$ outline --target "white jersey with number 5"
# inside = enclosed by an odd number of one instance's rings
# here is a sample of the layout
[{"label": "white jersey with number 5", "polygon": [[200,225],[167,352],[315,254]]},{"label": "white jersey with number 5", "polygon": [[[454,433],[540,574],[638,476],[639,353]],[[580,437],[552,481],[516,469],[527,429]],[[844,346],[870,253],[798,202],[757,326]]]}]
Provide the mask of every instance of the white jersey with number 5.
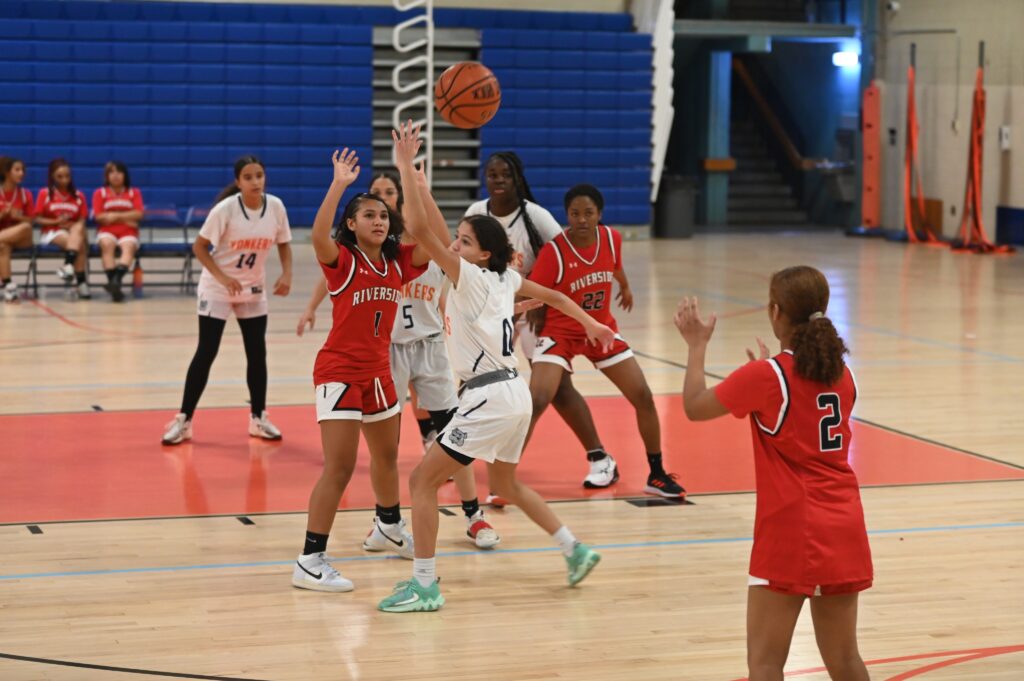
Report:
[{"label": "white jersey with number 5", "polygon": [[475,376],[503,369],[516,369],[517,361],[513,351],[513,321],[515,297],[522,283],[522,277],[511,268],[500,274],[463,261],[460,265],[459,280],[449,293],[446,311],[449,338],[448,342],[452,368],[459,379],[464,382]]},{"label": "white jersey with number 5", "polygon": [[391,338],[391,344],[406,344],[439,334],[443,331],[443,322],[439,306],[443,285],[446,280],[444,273],[438,265],[431,261],[427,270],[417,278],[403,285],[403,297],[398,309]]},{"label": "white jersey with number 5", "polygon": [[204,268],[196,291],[201,298],[238,303],[266,300],[265,265],[270,251],[278,245],[292,240],[286,208],[279,198],[265,193],[262,208],[254,210],[245,207],[240,193],[224,199],[212,208],[198,235],[209,240],[213,246],[212,257],[223,273],[241,282],[242,292],[234,296]]}]

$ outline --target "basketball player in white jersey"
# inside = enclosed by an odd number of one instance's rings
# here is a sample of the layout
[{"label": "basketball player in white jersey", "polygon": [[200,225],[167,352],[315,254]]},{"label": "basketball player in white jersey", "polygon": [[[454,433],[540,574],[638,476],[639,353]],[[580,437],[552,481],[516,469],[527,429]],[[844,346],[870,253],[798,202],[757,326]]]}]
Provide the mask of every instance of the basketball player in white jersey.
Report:
[{"label": "basketball player in white jersey", "polygon": [[[403,287],[403,295],[392,332],[390,350],[390,360],[392,375],[400,403],[404,404],[409,385],[415,390],[418,407],[427,411],[433,433],[425,442],[427,448],[452,417],[458,404],[443,335],[443,321],[441,311],[442,289],[445,280],[444,273],[432,261],[424,273]],[[467,524],[466,536],[480,549],[491,549],[501,541],[499,535],[485,518],[478,499],[475,479],[469,469],[456,473],[454,478]],[[398,177],[389,172],[376,174],[370,186],[370,193],[381,198],[399,217],[405,213],[402,188]],[[327,294],[326,280],[321,277],[297,326],[298,335],[303,335],[306,325],[312,328],[315,321],[315,312]],[[371,551],[391,550],[395,545],[379,532],[372,531],[363,542],[363,549]],[[403,548],[398,554],[412,559],[412,552]]]},{"label": "basketball player in white jersey", "polygon": [[[510,267],[526,278],[530,277],[541,248],[561,233],[562,229],[557,220],[548,210],[536,203],[526,178],[521,158],[513,151],[501,151],[490,155],[485,166],[485,182],[489,199],[476,202],[467,209],[466,215],[487,215],[495,218],[505,229],[515,253]],[[604,449],[586,401],[572,383],[570,375],[566,373],[562,376],[551,404],[577,437],[584,449],[590,466],[584,485],[591,488],[606,488],[618,479],[613,458]],[[534,328],[543,323],[543,308],[520,317],[514,325],[524,357],[531,362],[538,339]],[[486,501],[500,509],[507,501],[491,491]]]},{"label": "basketball player in white jersey", "polygon": [[267,369],[266,361],[267,297],[265,287],[265,267],[270,251],[277,248],[283,271],[272,288],[275,295],[286,296],[290,291],[292,273],[291,232],[286,210],[280,199],[265,192],[265,167],[256,156],[243,156],[234,165],[235,183],[225,188],[210,212],[193,245],[193,250],[203,269],[197,289],[199,326],[198,346],[187,373],[181,410],[167,426],[161,442],[166,445],[174,445],[191,439],[193,414],[206,384],[228,317],[234,314],[241,330],[248,364],[247,375],[251,409],[248,432],[251,436],[272,440],[281,440],[281,432],[269,419],[266,411]]},{"label": "basketball player in white jersey", "polygon": [[509,264],[513,253],[503,226],[489,216],[470,216],[459,224],[455,242],[446,245],[431,231],[445,221],[432,197],[417,182],[413,161],[420,145],[419,130],[409,123],[395,136],[395,154],[408,196],[410,219],[407,228],[453,283],[446,310],[449,351],[454,371],[462,383],[458,411],[410,477],[415,553],[413,578],[399,583],[391,595],[380,602],[379,609],[388,612],[433,611],[445,604],[436,577],[434,557],[438,525],[437,491],[449,476],[478,459],[493,463],[492,474],[498,492],[514,503],[557,541],[567,561],[571,587],[583,579],[601,559],[598,554],[576,540],[536,492],[517,481],[515,474],[533,407],[527,384],[518,376],[516,359],[512,349],[515,297],[520,294],[554,306],[584,325],[588,338],[608,348],[615,337],[611,329],[598,323],[565,296],[523,279]]}]

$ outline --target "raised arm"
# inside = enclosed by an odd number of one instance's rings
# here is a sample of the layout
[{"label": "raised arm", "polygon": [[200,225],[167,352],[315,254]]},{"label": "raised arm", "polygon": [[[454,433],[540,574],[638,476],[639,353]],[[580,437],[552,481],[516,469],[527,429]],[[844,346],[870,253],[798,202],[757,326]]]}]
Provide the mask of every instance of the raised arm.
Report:
[{"label": "raised arm", "polygon": [[613,343],[615,334],[610,328],[598,322],[581,308],[573,301],[562,293],[545,287],[532,281],[524,279],[518,291],[519,295],[538,300],[560,311],[576,320],[583,326],[589,341],[596,343],[604,350],[609,349]]},{"label": "raised arm", "polygon": [[712,314],[706,322],[700,318],[700,313],[696,298],[684,298],[680,303],[674,318],[674,323],[688,346],[688,357],[683,389],[684,410],[688,418],[693,421],[709,420],[727,414],[728,410],[722,405],[714,391],[707,388],[704,368],[706,349],[715,328],[716,317]]},{"label": "raised arm", "polygon": [[[395,155],[405,194],[405,204],[409,211],[407,226],[410,234],[418,243],[413,258],[413,263],[420,264],[429,259],[435,261],[442,269],[450,280],[457,286],[461,267],[461,258],[449,250],[450,238],[440,239],[441,228],[447,236],[447,226],[430,193],[420,186],[413,161],[420,146],[419,129],[412,126],[410,122],[392,133],[395,146]],[[440,230],[437,224],[431,225],[431,220],[435,222],[440,221]],[[427,257],[422,259],[424,252]]]},{"label": "raised arm", "polygon": [[318,261],[326,265],[332,266],[338,261],[339,247],[331,236],[332,227],[339,203],[344,192],[358,177],[360,171],[357,154],[346,147],[341,152],[335,151],[331,157],[334,170],[332,182],[316,215],[312,229],[311,238]]}]

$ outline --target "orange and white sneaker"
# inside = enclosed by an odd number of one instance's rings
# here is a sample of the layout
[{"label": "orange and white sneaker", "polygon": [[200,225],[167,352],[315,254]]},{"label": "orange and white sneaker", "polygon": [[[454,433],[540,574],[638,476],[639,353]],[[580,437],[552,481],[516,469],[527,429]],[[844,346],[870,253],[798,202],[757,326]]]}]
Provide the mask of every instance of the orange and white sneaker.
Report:
[{"label": "orange and white sneaker", "polygon": [[496,509],[501,509],[511,504],[507,499],[491,492],[485,497],[485,503]]},{"label": "orange and white sneaker", "polygon": [[467,519],[467,535],[479,549],[491,549],[500,543],[500,537],[491,525],[484,518],[483,510],[480,510],[471,517]]}]

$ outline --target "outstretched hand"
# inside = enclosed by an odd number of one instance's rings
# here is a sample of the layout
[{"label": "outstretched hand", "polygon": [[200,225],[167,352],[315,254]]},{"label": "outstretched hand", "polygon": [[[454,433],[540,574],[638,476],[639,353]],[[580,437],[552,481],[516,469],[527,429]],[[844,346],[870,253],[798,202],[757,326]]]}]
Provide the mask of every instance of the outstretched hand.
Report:
[{"label": "outstretched hand", "polygon": [[350,150],[346,147],[340,152],[335,150],[332,156],[332,161],[334,169],[334,182],[348,186],[355,182],[359,175],[360,171],[360,167],[358,164],[358,156],[354,150]]},{"label": "outstretched hand", "polygon": [[758,356],[755,356],[753,352],[748,348],[746,351],[747,356],[750,361],[763,360],[768,359],[770,355],[769,350],[767,346],[760,337],[756,337],[756,341],[758,349]]},{"label": "outstretched hand", "polygon": [[392,136],[394,145],[396,165],[402,166],[406,164],[412,165],[418,153],[422,143],[420,136],[421,125],[414,125],[411,119],[404,124],[401,124],[398,130],[392,130]]},{"label": "outstretched hand", "polygon": [[673,320],[682,337],[689,346],[703,345],[707,344],[713,333],[717,320],[715,315],[711,314],[706,322],[701,318],[697,298],[684,297],[680,302]]}]

